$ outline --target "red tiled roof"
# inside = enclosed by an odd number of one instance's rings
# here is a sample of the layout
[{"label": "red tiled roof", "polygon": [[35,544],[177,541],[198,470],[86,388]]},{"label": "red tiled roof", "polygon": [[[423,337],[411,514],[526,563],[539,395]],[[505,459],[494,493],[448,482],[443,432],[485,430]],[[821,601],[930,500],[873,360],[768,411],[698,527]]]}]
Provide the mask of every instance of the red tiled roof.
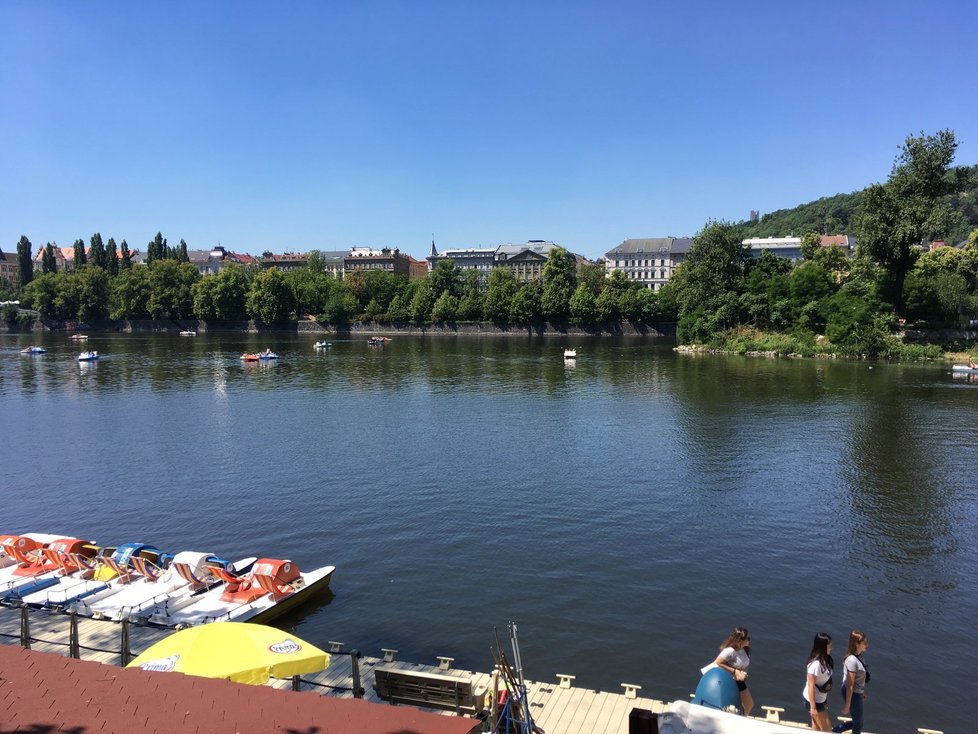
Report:
[{"label": "red tiled roof", "polygon": [[375,704],[360,700],[327,698],[310,691],[298,693],[172,673],[147,672],[137,669],[123,669],[100,663],[70,659],[57,654],[25,650],[17,646],[0,644],[0,731],[73,731],[106,734],[139,732],[143,734],[266,734],[272,732],[300,732],[384,734],[469,734],[482,728],[474,719],[431,714],[410,707]]}]

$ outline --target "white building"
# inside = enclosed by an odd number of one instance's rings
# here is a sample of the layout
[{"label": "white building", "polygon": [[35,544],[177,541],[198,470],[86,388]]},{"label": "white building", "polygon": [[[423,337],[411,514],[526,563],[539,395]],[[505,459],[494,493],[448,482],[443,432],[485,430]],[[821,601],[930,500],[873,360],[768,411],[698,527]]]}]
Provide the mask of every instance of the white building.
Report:
[{"label": "white building", "polygon": [[614,271],[621,270],[630,281],[636,282],[647,288],[658,290],[669,280],[675,269],[684,261],[692,243],[692,238],[663,237],[663,238],[628,239],[612,250],[605,254],[606,277],[610,277]]}]

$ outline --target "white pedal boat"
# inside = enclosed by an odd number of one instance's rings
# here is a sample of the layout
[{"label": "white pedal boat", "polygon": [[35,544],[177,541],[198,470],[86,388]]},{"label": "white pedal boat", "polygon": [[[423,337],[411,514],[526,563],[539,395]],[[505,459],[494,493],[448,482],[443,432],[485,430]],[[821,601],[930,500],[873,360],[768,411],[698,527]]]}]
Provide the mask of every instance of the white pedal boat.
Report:
[{"label": "white pedal boat", "polygon": [[[218,578],[211,573],[210,566],[219,566],[227,568],[230,564],[209,553],[186,551],[177,554],[164,570],[136,556],[131,557],[130,561],[139,577],[121,589],[111,588],[72,603],[69,609],[81,615],[114,620],[135,619],[146,614],[146,611],[168,600],[191,595],[203,590],[218,582]],[[245,559],[244,565],[253,559]]]},{"label": "white pedal boat", "polygon": [[168,627],[186,626],[221,621],[268,620],[303,602],[312,595],[327,588],[335,566],[326,566],[303,574],[292,561],[262,558],[255,562],[250,573],[240,577],[219,568],[213,571],[224,582],[219,586],[195,596],[166,600],[146,619],[152,624]]}]

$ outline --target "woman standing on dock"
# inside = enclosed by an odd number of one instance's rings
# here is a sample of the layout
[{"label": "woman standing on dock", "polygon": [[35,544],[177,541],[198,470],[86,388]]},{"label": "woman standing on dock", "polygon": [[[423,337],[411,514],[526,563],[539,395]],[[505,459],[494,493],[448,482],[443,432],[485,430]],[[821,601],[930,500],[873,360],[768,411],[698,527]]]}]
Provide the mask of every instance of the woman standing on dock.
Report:
[{"label": "woman standing on dock", "polygon": [[851,721],[834,726],[832,731],[837,733],[850,730],[855,734],[862,734],[863,720],[863,703],[866,697],[865,686],[870,679],[870,674],[861,656],[868,648],[868,637],[859,630],[853,630],[850,635],[844,662],[844,671],[845,677],[842,689],[842,693],[845,704],[840,713],[851,715]]},{"label": "woman standing on dock", "polygon": [[832,673],[834,666],[834,662],[831,656],[832,638],[826,633],[820,632],[815,635],[812,649],[806,667],[806,684],[802,692],[803,697],[810,712],[811,720],[811,729],[819,731],[831,731],[831,722],[826,703],[829,691],[832,687]]},{"label": "woman standing on dock", "polygon": [[739,690],[741,703],[744,715],[749,715],[753,707],[753,698],[746,685],[747,671],[750,664],[750,633],[746,628],[738,627],[733,632],[721,645],[720,652],[713,663],[717,666],[724,669],[733,676]]}]

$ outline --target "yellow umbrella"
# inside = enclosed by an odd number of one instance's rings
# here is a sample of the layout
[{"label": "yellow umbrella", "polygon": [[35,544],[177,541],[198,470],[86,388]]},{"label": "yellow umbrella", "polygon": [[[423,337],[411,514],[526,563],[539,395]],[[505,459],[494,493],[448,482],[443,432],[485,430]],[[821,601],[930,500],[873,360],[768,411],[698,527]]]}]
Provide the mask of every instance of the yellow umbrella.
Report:
[{"label": "yellow umbrella", "polygon": [[311,644],[277,629],[259,624],[228,622],[215,622],[178,631],[153,645],[125,667],[153,671],[174,671],[197,676],[227,679],[237,682],[258,685],[266,683],[271,676],[283,678],[325,670],[329,664],[329,655]]}]

